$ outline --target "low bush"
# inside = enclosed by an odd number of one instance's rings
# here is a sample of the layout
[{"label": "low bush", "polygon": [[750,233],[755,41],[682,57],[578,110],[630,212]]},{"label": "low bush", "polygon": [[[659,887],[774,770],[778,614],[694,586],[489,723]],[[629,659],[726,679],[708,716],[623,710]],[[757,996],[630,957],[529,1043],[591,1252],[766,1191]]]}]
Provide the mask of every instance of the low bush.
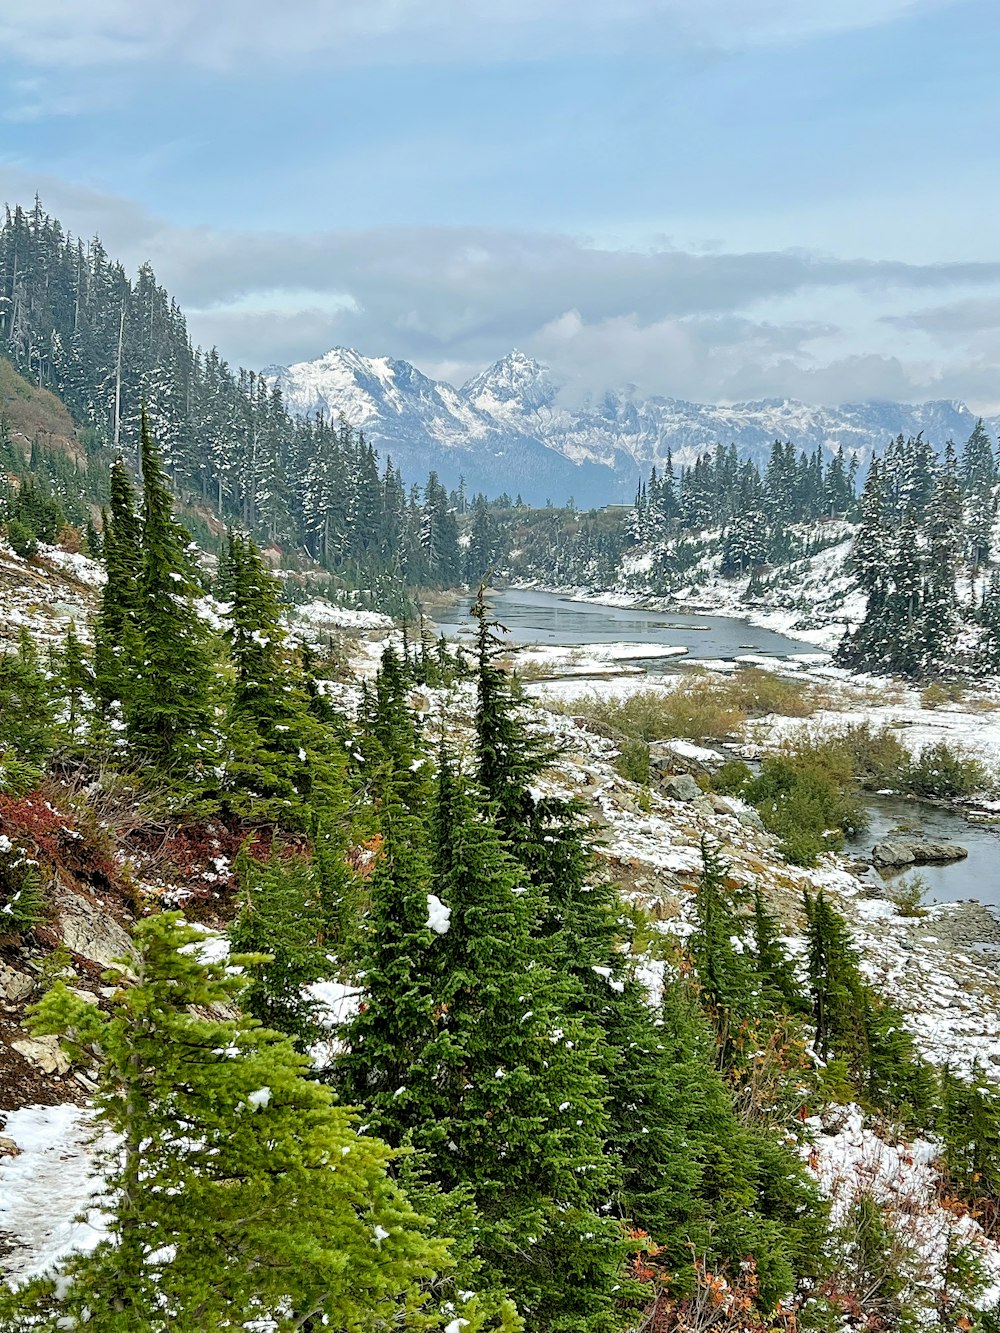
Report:
[{"label": "low bush", "polygon": [[622,745],[619,753],[615,760],[615,766],[619,774],[627,780],[647,787],[650,780],[650,753],[648,743],[639,739],[629,738]]},{"label": "low bush", "polygon": [[843,846],[845,833],[863,830],[868,822],[866,812],[856,792],[851,771],[845,762],[835,764],[828,756],[826,761],[790,753],[765,758],[759,776],[743,788],[742,795],[756,806],[766,827],[780,838],[779,849],[788,860],[804,865],[813,865],[823,851],[839,851]]},{"label": "low bush", "polygon": [[989,775],[984,765],[974,758],[964,756],[944,742],[938,742],[924,748],[916,759],[909,763],[906,773],[906,790],[915,795],[936,798],[958,798],[968,796],[989,786]]}]

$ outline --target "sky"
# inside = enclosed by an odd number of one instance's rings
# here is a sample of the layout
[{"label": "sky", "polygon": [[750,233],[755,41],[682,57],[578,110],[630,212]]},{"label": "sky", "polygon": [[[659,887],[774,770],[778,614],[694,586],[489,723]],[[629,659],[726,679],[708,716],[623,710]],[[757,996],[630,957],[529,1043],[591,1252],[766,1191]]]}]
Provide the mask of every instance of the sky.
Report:
[{"label": "sky", "polygon": [[0,8],[0,195],[11,204],[40,199],[74,235],[95,235],[132,270],[147,259],[186,313],[194,340],[251,369],[315,358],[337,344],[409,360],[427,373],[459,383],[515,346],[551,365],[571,396],[622,388],[715,403],[782,396],[826,403],[882,399],[960,398],[982,413],[1000,411],[1000,10],[996,0],[283,0],[87,0],[4,0]]}]

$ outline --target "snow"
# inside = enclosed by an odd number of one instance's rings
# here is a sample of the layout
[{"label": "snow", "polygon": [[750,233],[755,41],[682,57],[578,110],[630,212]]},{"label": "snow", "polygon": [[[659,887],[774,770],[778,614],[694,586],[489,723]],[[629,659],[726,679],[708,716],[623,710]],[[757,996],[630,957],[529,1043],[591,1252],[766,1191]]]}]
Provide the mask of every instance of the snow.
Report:
[{"label": "snow", "polygon": [[946,1271],[957,1247],[966,1247],[981,1263],[987,1286],[978,1303],[985,1309],[1000,1296],[1000,1250],[970,1214],[946,1208],[939,1202],[941,1181],[935,1166],[940,1147],[926,1138],[905,1142],[889,1142],[867,1125],[857,1106],[845,1109],[841,1124],[826,1129],[818,1116],[806,1122],[815,1137],[802,1150],[822,1192],[830,1201],[833,1226],[847,1222],[852,1205],[863,1194],[875,1200],[893,1231],[912,1247],[913,1258],[903,1261],[912,1284],[922,1293],[924,1302],[931,1303],[947,1281]]},{"label": "snow", "polygon": [[103,1217],[98,1206],[100,1186],[91,1174],[93,1158],[91,1123],[86,1109],[67,1104],[53,1107],[29,1106],[7,1113],[3,1133],[18,1144],[20,1155],[0,1158],[0,1234],[10,1241],[11,1251],[2,1257],[7,1276],[19,1282],[48,1271],[60,1258],[73,1251],[91,1251],[105,1236]]},{"label": "snow", "polygon": [[315,599],[307,603],[290,608],[289,615],[293,628],[303,625],[315,628],[337,628],[357,630],[391,629],[393,624],[391,617],[378,612],[350,607],[339,606],[322,599]]},{"label": "snow", "polygon": [[451,909],[447,906],[434,894],[427,894],[428,917],[425,925],[440,936],[447,933],[450,927]]},{"label": "snow", "polygon": [[272,1095],[270,1087],[265,1086],[250,1093],[247,1097],[247,1102],[252,1108],[257,1109],[265,1108],[269,1105]]}]

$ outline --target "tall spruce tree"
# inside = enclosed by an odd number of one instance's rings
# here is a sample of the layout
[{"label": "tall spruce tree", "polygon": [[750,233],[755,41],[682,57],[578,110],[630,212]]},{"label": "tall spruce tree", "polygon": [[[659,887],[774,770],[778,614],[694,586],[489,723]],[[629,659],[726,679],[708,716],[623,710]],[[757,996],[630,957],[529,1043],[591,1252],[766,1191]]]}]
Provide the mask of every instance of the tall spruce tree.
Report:
[{"label": "tall spruce tree", "polygon": [[185,777],[211,759],[213,747],[213,681],[208,632],[193,603],[196,594],[187,553],[188,538],[174,518],[168,482],[143,412],[140,435],[143,487],[142,530],[142,561],[139,581],[137,617],[141,638],[141,659],[127,716],[129,742],[135,754],[143,756],[166,775]]},{"label": "tall spruce tree", "polygon": [[373,875],[364,967],[364,1006],[345,1034],[348,1049],[336,1065],[344,1097],[365,1101],[373,1127],[391,1143],[410,1143],[422,1151],[432,1178],[444,1190],[468,1190],[477,1210],[477,1254],[496,1281],[511,1292],[532,1329],[601,1330],[620,1326],[614,1287],[621,1280],[625,1250],[621,1230],[597,1211],[609,1202],[613,1164],[604,1154],[604,1085],[594,1063],[594,1039],[559,1004],[561,988],[532,936],[533,914],[522,871],[503,850],[497,831],[475,797],[444,760],[437,775],[432,841],[426,846],[401,802],[388,811],[382,855]]},{"label": "tall spruce tree", "polygon": [[139,584],[142,564],[141,529],[135,493],[124,461],[119,457],[112,466],[110,476],[110,509],[104,513],[101,553],[106,575],[100,606],[94,629],[95,657],[95,683],[102,713],[106,721],[118,719],[129,710],[142,652],[141,633],[139,627]]},{"label": "tall spruce tree", "polygon": [[342,804],[342,745],[336,749],[332,732],[317,718],[302,675],[286,653],[277,580],[268,570],[253,539],[230,534],[225,573],[229,603],[226,633],[234,674],[224,730],[226,739],[222,784],[229,805],[243,816],[295,828],[306,828],[311,807],[332,818]]}]

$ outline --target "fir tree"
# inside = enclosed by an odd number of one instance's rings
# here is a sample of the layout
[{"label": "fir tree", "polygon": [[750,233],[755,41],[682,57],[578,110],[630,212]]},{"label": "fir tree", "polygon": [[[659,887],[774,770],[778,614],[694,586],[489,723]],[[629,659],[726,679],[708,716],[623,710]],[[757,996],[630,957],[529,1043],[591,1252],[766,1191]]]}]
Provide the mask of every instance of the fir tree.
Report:
[{"label": "fir tree", "polygon": [[419,1287],[447,1261],[442,1247],[423,1237],[418,1220],[388,1175],[392,1153],[374,1138],[356,1134],[350,1113],[332,1104],[331,1093],[307,1077],[308,1063],[286,1040],[246,1019],[201,1016],[230,1004],[245,988],[247,958],[205,963],[198,953],[205,936],[173,913],[140,922],[135,934],[136,955],[127,961],[135,982],[115,991],[110,1015],[82,1002],[59,982],[35,1010],[34,1030],[59,1034],[71,1052],[90,1060],[98,1049],[101,1069],[96,1105],[97,1123],[118,1136],[102,1159],[109,1240],[62,1263],[58,1279],[42,1278],[17,1295],[24,1327],[54,1329],[77,1319],[99,1333],[153,1333],[169,1325],[180,1333],[210,1333],[252,1316],[279,1330],[326,1326],[367,1328],[406,1319],[425,1299]]},{"label": "fir tree", "polygon": [[306,988],[329,971],[329,962],[319,943],[318,887],[312,865],[306,858],[274,846],[267,862],[258,863],[244,846],[235,866],[240,888],[238,911],[230,933],[232,948],[240,953],[268,955],[268,961],[253,970],[242,997],[244,1009],[266,1027],[290,1036],[299,1050],[305,1050],[319,1035],[316,1002],[309,995]]},{"label": "fir tree", "polygon": [[123,460],[119,457],[112,466],[110,477],[110,510],[104,514],[102,552],[106,578],[94,631],[95,649],[95,683],[102,711],[107,719],[116,705],[119,712],[127,711],[131,703],[135,680],[142,653],[141,637],[138,624],[141,561],[141,524],[136,512],[136,497]]},{"label": "fir tree", "polygon": [[225,726],[226,750],[222,783],[229,804],[241,815],[290,827],[304,828],[310,806],[331,815],[342,802],[339,751],[334,759],[333,737],[317,718],[304,681],[285,656],[278,587],[252,539],[230,534],[226,574],[229,598],[227,640],[235,671]]},{"label": "fir tree", "polygon": [[207,631],[194,606],[195,589],[186,552],[187,536],[175,521],[167,480],[143,413],[140,438],[143,482],[142,560],[139,583],[137,616],[141,637],[142,657],[127,715],[129,741],[135,753],[143,755],[165,773],[180,776],[188,775],[209,757],[212,743],[212,676]]}]

